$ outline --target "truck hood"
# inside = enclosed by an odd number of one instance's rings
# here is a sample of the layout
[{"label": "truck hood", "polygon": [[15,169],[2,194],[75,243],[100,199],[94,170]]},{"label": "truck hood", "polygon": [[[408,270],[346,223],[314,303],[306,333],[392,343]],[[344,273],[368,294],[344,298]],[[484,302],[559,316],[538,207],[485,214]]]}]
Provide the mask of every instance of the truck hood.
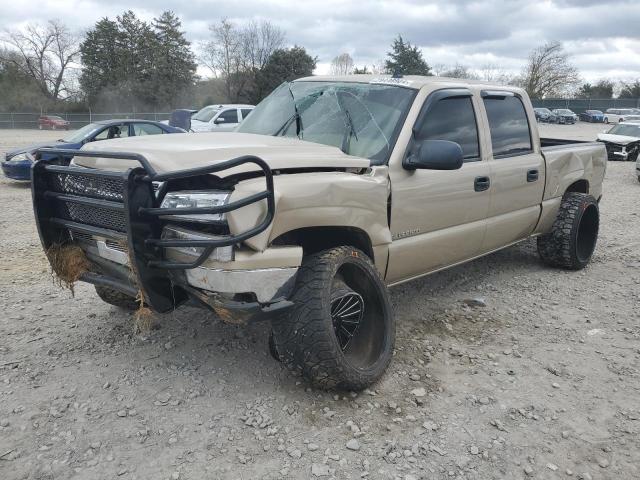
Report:
[{"label": "truck hood", "polygon": [[[158,173],[166,173],[191,168],[203,167],[245,155],[254,155],[266,161],[272,170],[284,169],[343,168],[366,168],[371,165],[368,159],[347,155],[338,148],[292,138],[230,132],[218,133],[208,133],[159,135],[118,139],[90,143],[83,146],[82,151],[122,152],[135,153],[144,156]],[[138,166],[136,161],[90,157],[75,157],[72,163],[84,167],[115,171],[121,171]],[[249,163],[217,173],[218,177],[260,170],[256,165]]]},{"label": "truck hood", "polygon": [[598,140],[600,141],[612,143],[620,145],[626,145],[630,143],[640,141],[640,137],[623,136],[625,135],[607,134],[603,133],[598,135]]}]

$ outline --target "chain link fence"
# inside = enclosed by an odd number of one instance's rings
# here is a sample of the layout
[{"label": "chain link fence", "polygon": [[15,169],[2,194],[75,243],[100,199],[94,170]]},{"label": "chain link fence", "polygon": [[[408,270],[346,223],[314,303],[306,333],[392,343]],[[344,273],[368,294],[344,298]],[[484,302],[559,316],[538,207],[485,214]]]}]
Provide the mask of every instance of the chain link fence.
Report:
[{"label": "chain link fence", "polygon": [[532,99],[533,106],[537,108],[547,108],[551,110],[556,109],[569,109],[578,114],[588,110],[596,110],[605,111],[610,108],[640,108],[640,98],[630,99],[626,98],[622,99],[594,99],[572,98],[570,99]]},{"label": "chain link fence", "polygon": [[[90,112],[82,113],[60,113],[50,112],[45,116],[58,116],[72,123],[69,128],[76,129],[90,123],[103,120],[122,119],[139,119],[160,121],[169,119],[170,113],[159,112],[147,113],[134,112],[132,113],[94,113]],[[0,129],[38,129],[38,119],[45,114],[33,113],[7,112],[0,112]]]}]

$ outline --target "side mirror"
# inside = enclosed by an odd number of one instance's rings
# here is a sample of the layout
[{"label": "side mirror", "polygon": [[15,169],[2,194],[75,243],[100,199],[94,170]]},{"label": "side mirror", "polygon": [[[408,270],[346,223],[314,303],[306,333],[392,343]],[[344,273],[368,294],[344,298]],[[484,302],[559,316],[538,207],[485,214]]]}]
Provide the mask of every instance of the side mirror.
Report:
[{"label": "side mirror", "polygon": [[425,140],[420,144],[419,148],[403,160],[403,167],[408,170],[422,169],[443,170],[453,170],[460,169],[463,164],[463,152],[461,146],[457,143],[445,140]]},{"label": "side mirror", "polygon": [[224,123],[225,122],[225,118],[223,117],[219,117],[213,122],[216,124]]}]

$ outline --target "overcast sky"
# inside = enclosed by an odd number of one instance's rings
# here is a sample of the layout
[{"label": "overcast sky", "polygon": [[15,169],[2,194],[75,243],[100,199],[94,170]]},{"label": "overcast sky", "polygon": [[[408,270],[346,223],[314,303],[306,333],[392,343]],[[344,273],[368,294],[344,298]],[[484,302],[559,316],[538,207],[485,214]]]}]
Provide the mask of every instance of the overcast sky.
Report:
[{"label": "overcast sky", "polygon": [[141,0],[132,2],[121,0],[0,0],[0,28],[15,28],[30,22],[60,18],[76,29],[86,29],[102,16],[114,17],[127,9],[132,9],[142,18],[149,19],[169,8],[181,17],[185,31],[195,47],[208,36],[208,25],[225,17],[237,22],[266,19],[286,30],[287,45],[300,44],[319,59],[318,73],[325,73],[332,58],[343,51],[349,53],[358,65],[377,63],[383,60],[393,38],[398,34],[421,48],[429,65],[459,63],[474,69],[480,69],[487,64],[499,65],[506,73],[518,73],[530,50],[548,40],[561,40],[586,80],[592,81],[603,77],[628,80],[640,77],[640,1],[612,0],[476,0],[423,1],[417,0],[388,1],[356,0],[245,0],[225,1],[203,0]]}]

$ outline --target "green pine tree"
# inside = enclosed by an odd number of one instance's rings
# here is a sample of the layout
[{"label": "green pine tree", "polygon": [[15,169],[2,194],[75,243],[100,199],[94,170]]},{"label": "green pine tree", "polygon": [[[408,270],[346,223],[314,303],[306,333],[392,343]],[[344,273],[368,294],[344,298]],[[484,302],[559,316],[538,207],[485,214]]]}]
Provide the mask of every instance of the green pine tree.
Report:
[{"label": "green pine tree", "polygon": [[385,63],[385,69],[389,74],[408,75],[424,75],[428,76],[432,75],[431,69],[424,59],[421,52],[418,47],[404,41],[400,34],[393,42],[391,51],[387,53],[388,59]]},{"label": "green pine tree", "polygon": [[181,29],[182,24],[178,17],[171,11],[164,11],[161,16],[153,20],[153,26],[158,42],[154,55],[155,59],[155,68],[154,83],[157,89],[158,101],[161,105],[174,108],[178,106],[178,102],[182,95],[192,87],[195,81],[196,69],[197,67],[193,53],[183,31]]},{"label": "green pine tree", "polygon": [[293,48],[275,50],[269,58],[265,65],[256,75],[256,87],[252,94],[252,101],[257,103],[265,97],[278,86],[284,82],[291,81],[302,77],[311,76],[316,66],[317,58],[311,57],[303,47],[295,46]]},{"label": "green pine tree", "polygon": [[99,96],[107,87],[116,85],[119,81],[119,43],[118,39],[119,33],[118,24],[104,17],[96,23],[93,29],[88,31],[85,38],[80,47],[81,61],[83,67],[80,79],[80,84],[87,97],[89,104],[93,105]]}]

